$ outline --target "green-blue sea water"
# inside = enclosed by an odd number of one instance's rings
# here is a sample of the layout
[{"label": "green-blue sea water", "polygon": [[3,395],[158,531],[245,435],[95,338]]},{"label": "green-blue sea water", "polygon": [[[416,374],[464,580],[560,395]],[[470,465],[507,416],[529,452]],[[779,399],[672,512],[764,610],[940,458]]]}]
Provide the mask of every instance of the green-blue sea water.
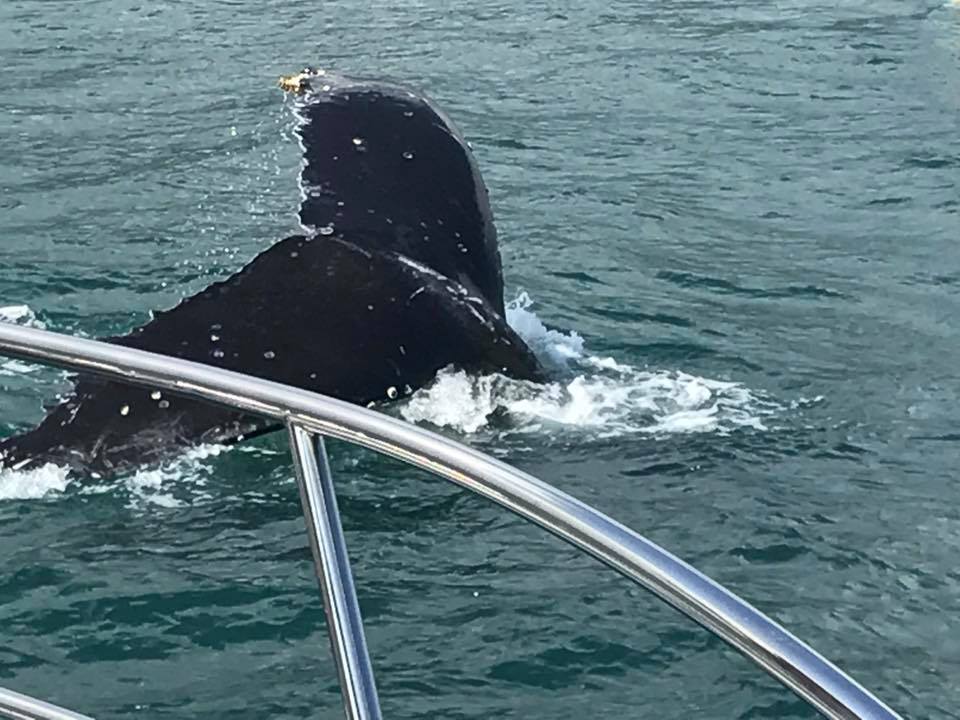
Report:
[{"label": "green-blue sea water", "polygon": [[[937,0],[514,3],[293,1],[4,0],[0,5],[0,315],[88,337],[123,332],[232,271],[296,228],[298,149],[276,77],[309,64],[417,85],[441,105],[471,141],[491,193],[510,300],[527,293],[512,319],[564,368],[546,389],[448,373],[395,412],[494,454],[612,514],[729,586],[833,659],[908,718],[960,718],[960,486],[960,139],[960,7]],[[57,475],[0,474],[0,684],[103,718],[336,718],[343,712],[284,439],[276,436],[228,452],[213,448],[107,483]],[[329,446],[384,713],[389,718],[812,718],[816,714],[720,642],[610,571],[518,519],[437,479],[340,444]],[[0,360],[0,435],[27,428],[67,385],[62,373]]]}]

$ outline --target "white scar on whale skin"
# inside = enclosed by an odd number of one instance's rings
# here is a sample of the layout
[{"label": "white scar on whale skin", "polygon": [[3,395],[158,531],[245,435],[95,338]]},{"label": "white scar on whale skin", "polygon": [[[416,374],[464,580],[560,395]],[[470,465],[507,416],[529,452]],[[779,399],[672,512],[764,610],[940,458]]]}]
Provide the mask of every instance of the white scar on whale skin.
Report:
[{"label": "white scar on whale skin", "polygon": [[492,329],[493,325],[483,315],[470,305],[466,305],[468,310],[474,317],[478,319],[480,323],[487,327]]},{"label": "white scar on whale skin", "polygon": [[[444,288],[472,315],[483,325],[488,328],[494,329],[493,323],[469,303],[479,304],[482,308],[484,304],[482,299],[470,296],[468,290],[458,282],[453,285],[447,283]],[[453,282],[450,278],[402,254],[398,254],[397,259],[402,263],[434,278],[448,283]],[[426,287],[421,287],[409,296],[408,301],[425,291]]]},{"label": "white scar on whale skin", "polygon": [[421,264],[410,258],[402,254],[398,254],[397,257],[400,262],[421,272],[443,281],[449,281],[450,279],[446,276],[426,266]]}]

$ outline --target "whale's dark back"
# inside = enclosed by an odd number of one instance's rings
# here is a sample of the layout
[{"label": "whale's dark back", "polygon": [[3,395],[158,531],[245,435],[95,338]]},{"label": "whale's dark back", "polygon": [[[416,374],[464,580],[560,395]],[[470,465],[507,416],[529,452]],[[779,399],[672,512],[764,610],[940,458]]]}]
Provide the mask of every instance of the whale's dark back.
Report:
[{"label": "whale's dark back", "polygon": [[464,138],[445,115],[423,97],[389,85],[352,82],[341,78],[321,76],[310,79],[310,93],[298,101],[299,135],[304,148],[304,164],[301,175],[303,198],[299,218],[308,229],[343,237],[369,249],[397,252],[479,291],[498,313],[503,314],[503,281],[495,228],[486,189]]}]

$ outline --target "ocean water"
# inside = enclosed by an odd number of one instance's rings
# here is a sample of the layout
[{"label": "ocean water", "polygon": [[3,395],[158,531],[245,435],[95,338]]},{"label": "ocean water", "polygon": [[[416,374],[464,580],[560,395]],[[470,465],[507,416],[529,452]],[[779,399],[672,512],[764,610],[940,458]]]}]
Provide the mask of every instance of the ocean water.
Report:
[{"label": "ocean water", "polygon": [[[543,387],[448,371],[404,404],[383,410],[447,433],[559,486],[625,522],[726,584],[845,668],[908,718],[960,718],[960,502],[960,213],[960,6],[940,1],[813,2],[360,3],[4,0],[0,11],[0,319],[89,336],[125,331],[238,267],[296,227],[298,149],[276,77],[308,64],[418,85],[447,110],[474,146],[497,216],[512,323],[555,371]],[[235,449],[201,447],[170,463],[99,485],[52,466],[28,473],[0,472],[0,684],[100,717],[337,718],[342,710],[284,437],[270,437]],[[602,566],[485,502],[421,473],[339,443],[330,444],[340,503],[385,715],[392,718],[491,717],[811,718],[816,715],[727,647]],[[0,359],[0,435],[28,427],[68,384],[63,372]]]}]

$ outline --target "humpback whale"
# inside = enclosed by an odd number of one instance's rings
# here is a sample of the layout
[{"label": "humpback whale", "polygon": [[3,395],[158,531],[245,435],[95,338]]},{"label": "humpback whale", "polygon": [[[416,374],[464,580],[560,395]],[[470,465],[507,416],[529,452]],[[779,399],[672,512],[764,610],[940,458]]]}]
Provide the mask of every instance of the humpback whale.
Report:
[{"label": "humpback whale", "polygon": [[[519,379],[542,380],[544,373],[535,356],[504,319],[503,280],[495,227],[486,189],[468,145],[451,121],[428,98],[407,88],[307,70],[280,82],[292,95],[303,159],[300,174],[302,233],[279,240],[230,277],[204,289],[123,336],[105,338],[108,342],[222,367],[362,404],[398,399],[429,383],[439,369],[452,365],[471,371],[504,373]],[[76,377],[72,393],[48,412],[35,430],[0,441],[0,466],[23,468],[54,462],[85,474],[112,475],[173,456],[189,445],[211,442],[228,444],[278,428],[266,420],[184,397],[83,375]]]}]

